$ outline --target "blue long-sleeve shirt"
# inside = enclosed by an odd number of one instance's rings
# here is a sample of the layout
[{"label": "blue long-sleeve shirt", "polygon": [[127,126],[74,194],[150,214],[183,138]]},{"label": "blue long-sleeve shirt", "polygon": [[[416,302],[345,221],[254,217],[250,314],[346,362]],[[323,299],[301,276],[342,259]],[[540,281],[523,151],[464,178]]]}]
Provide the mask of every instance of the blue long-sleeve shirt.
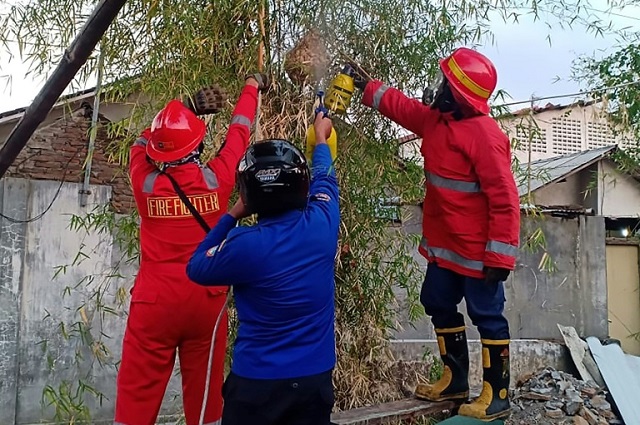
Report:
[{"label": "blue long-sleeve shirt", "polygon": [[262,218],[256,225],[236,227],[236,220],[228,214],[224,215],[199,246],[188,263],[187,272],[190,279],[202,285],[233,285],[239,325],[233,356],[232,371],[239,376],[256,379],[282,379],[313,375],[330,370],[335,366],[334,307],[334,263],[337,247],[340,217],[338,184],[327,144],[319,144],[314,151],[309,203],[304,210],[293,210],[274,217]]}]

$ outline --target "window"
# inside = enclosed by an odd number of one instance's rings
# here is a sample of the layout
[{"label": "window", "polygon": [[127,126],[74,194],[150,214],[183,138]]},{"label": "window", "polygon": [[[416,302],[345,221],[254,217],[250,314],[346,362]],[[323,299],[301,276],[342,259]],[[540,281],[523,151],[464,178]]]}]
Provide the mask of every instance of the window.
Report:
[{"label": "window", "polygon": [[530,129],[522,126],[517,126],[515,137],[518,141],[520,146],[520,150],[528,151],[529,141],[531,136],[531,152],[547,153],[546,129],[533,126]]},{"label": "window", "polygon": [[593,149],[608,146],[616,143],[615,137],[608,124],[604,123],[592,122],[587,122],[587,149]]},{"label": "window", "polygon": [[564,117],[558,117],[551,120],[552,132],[552,149],[554,154],[563,155],[578,152],[582,150],[581,121]]}]

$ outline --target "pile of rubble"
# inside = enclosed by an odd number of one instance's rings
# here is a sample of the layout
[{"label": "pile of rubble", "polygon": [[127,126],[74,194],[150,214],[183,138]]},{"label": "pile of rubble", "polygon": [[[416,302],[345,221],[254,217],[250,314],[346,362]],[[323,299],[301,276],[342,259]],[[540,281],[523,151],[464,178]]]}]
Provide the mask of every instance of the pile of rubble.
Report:
[{"label": "pile of rubble", "polygon": [[504,425],[545,425],[549,424],[580,425],[597,425],[622,424],[623,422],[616,417],[610,404],[606,399],[606,392],[594,383],[581,381],[569,374],[548,367],[535,375],[530,377],[518,385],[511,398],[513,411],[511,416]]}]

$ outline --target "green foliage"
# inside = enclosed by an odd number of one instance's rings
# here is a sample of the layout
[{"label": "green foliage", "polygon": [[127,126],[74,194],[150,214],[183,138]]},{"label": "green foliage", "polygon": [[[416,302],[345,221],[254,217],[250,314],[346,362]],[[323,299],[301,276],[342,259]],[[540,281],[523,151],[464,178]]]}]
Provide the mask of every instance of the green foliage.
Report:
[{"label": "green foliage", "polygon": [[[266,136],[289,138],[300,145],[310,119],[314,87],[295,85],[284,72],[284,55],[308,29],[315,28],[323,35],[331,54],[331,72],[347,60],[358,60],[374,77],[382,79],[412,95],[418,93],[437,69],[438,59],[459,45],[473,45],[490,40],[489,22],[497,16],[515,23],[522,14],[551,17],[549,21],[583,25],[596,34],[611,31],[605,22],[582,19],[585,3],[547,0],[405,1],[378,0],[346,1],[221,0],[212,3],[200,0],[133,0],[127,2],[101,42],[97,51],[76,77],[75,84],[83,87],[93,77],[101,53],[106,100],[127,102],[135,105],[130,117],[110,125],[112,159],[124,165],[127,161],[130,142],[164,102],[215,81],[237,94],[246,74],[256,68],[261,40],[264,44],[264,64],[277,83],[263,98],[260,121]],[[336,164],[341,184],[342,225],[336,279],[338,362],[336,373],[337,406],[343,409],[399,397],[378,384],[394,380],[389,368],[386,344],[389,331],[395,327],[394,287],[406,290],[409,296],[411,317],[420,315],[417,293],[423,274],[410,255],[418,242],[391,228],[388,221],[377,218],[378,199],[398,199],[400,204],[414,205],[423,197],[423,172],[416,164],[399,162],[397,144],[398,128],[354,100],[350,114],[338,123],[340,156]],[[87,276],[75,285],[64,289],[66,295],[90,286],[94,291],[83,295],[87,303],[78,307],[79,325],[61,323],[60,333],[90,346],[96,358],[100,358],[102,329],[97,319],[113,313],[126,302],[127,293],[119,284],[121,266],[139,257],[137,216],[118,217],[105,206],[80,217],[71,217],[70,228],[80,234],[111,233],[123,256],[109,276]],[[7,46],[17,42],[22,59],[30,63],[33,75],[48,75],[97,2],[86,0],[35,0],[10,4],[0,20],[0,43]],[[78,393],[74,386],[46,389],[46,399],[66,404],[69,418],[88,414],[77,402],[87,391]],[[231,108],[208,122],[208,154],[215,152],[223,139]],[[54,271],[58,278],[92,254],[88,248]],[[115,293],[115,302],[105,301],[105,294]],[[261,6],[266,9],[263,23],[259,19]]]},{"label": "green foliage", "polygon": [[82,380],[75,382],[70,382],[64,381],[55,387],[49,385],[45,387],[43,391],[42,402],[46,407],[52,407],[54,410],[53,420],[59,423],[66,423],[71,424],[89,422],[91,418],[91,414],[86,403],[86,396],[89,395],[96,398],[101,401],[104,396]]},{"label": "green foliage", "polygon": [[[640,43],[636,41],[618,49],[613,53],[599,60],[591,57],[583,57],[575,65],[575,71],[576,77],[585,81],[591,89],[608,88],[605,92],[595,92],[596,98],[602,98],[607,102],[612,121],[615,125],[617,130],[624,131],[630,130],[636,141],[640,136]],[[633,156],[637,158],[637,152],[633,151]]]}]

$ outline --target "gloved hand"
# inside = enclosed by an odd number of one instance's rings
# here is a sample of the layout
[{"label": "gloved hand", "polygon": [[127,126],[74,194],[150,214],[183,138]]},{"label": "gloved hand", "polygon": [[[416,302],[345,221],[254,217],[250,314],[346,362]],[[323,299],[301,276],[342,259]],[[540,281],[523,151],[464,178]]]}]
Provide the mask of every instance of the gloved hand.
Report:
[{"label": "gloved hand", "polygon": [[250,78],[254,79],[258,84],[258,91],[259,89],[262,93],[263,92],[267,91],[271,84],[271,81],[268,75],[264,73],[253,73],[255,74],[250,74],[245,77],[245,81],[246,80]]},{"label": "gloved hand", "polygon": [[202,88],[192,95],[182,100],[183,104],[198,116],[218,113],[225,107],[228,96],[225,90],[216,84],[215,84]]},{"label": "gloved hand", "polygon": [[369,81],[371,81],[371,77],[369,75],[360,65],[355,62],[349,62],[348,65],[351,66],[354,71],[354,86],[360,89],[360,90],[364,90]]},{"label": "gloved hand", "polygon": [[510,273],[510,270],[502,268],[492,267],[484,267],[483,271],[485,275],[485,283],[489,284],[493,284],[501,281],[505,281],[508,277]]}]

